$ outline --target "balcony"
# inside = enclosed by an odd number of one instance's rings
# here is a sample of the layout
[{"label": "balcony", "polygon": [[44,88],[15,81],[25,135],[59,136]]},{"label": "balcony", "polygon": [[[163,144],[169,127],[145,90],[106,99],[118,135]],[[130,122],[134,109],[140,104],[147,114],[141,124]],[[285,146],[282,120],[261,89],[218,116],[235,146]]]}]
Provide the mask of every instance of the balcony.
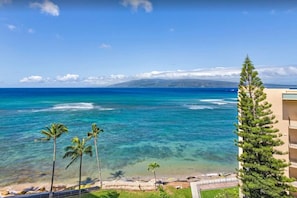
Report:
[{"label": "balcony", "polygon": [[289,125],[296,126],[297,126],[297,98],[297,94],[293,94],[296,96],[296,98],[294,101],[293,99],[289,100],[285,100],[283,99],[282,105],[283,113],[282,111],[283,116],[283,120],[287,120],[289,121]]},{"label": "balcony", "polygon": [[297,90],[290,90],[286,91],[286,92],[282,94],[282,99],[285,100],[296,100],[297,102]]},{"label": "balcony", "polygon": [[290,143],[289,146],[289,148],[293,149],[297,149],[297,143]]},{"label": "balcony", "polygon": [[295,162],[291,162],[290,165],[291,168],[296,168],[297,170],[297,163]]},{"label": "balcony", "polygon": [[297,163],[293,162],[290,162],[289,171],[289,177],[297,178]]},{"label": "balcony", "polygon": [[289,128],[289,135],[288,133],[289,137],[289,144],[296,145],[297,145],[297,126],[293,125],[290,125]]},{"label": "balcony", "polygon": [[297,144],[294,144],[290,143],[289,146],[289,161],[293,163],[296,163],[297,165]]},{"label": "balcony", "polygon": [[289,127],[290,130],[295,130],[293,131],[297,130],[297,125],[295,124],[292,125],[292,122]]}]

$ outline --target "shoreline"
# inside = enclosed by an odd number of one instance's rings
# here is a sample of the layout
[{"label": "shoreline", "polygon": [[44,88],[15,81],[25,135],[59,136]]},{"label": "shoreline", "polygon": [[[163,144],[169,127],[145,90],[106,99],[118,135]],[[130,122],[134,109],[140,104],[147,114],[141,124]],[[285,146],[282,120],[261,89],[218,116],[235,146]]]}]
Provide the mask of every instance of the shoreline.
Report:
[{"label": "shoreline", "polygon": [[[197,175],[193,174],[189,176],[185,176],[172,175],[172,177],[157,176],[157,181],[165,185],[169,185],[173,186],[177,188],[185,188],[190,186],[190,182],[213,180],[223,178],[233,178],[237,175],[234,173],[208,173]],[[115,180],[103,180],[103,185],[102,189],[127,190],[137,191],[142,190],[154,190],[154,181],[153,177],[139,177],[127,178],[123,177],[123,178]],[[48,192],[50,188],[50,182],[25,182],[25,183],[6,185],[8,186],[0,186],[0,197],[28,194],[33,194],[37,193]],[[54,192],[57,192],[67,190],[74,190],[78,186],[77,182],[70,181],[60,182],[54,183]],[[92,181],[93,180],[87,181],[83,183],[83,188],[88,188],[93,187],[100,186],[100,180]]]}]

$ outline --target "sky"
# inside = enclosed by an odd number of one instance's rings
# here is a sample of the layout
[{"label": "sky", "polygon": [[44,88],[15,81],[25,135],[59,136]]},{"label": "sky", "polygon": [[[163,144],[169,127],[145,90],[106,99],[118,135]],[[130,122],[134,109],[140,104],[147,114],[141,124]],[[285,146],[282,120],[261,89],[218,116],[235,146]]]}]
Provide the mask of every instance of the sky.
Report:
[{"label": "sky", "polygon": [[297,2],[290,0],[266,0],[252,1],[240,0],[236,1],[228,0],[215,1],[173,0],[42,0],[0,0],[0,87],[100,87],[125,81],[146,78],[190,78],[233,81],[238,81],[241,68],[246,56],[250,58],[264,83],[272,83],[297,85]]}]

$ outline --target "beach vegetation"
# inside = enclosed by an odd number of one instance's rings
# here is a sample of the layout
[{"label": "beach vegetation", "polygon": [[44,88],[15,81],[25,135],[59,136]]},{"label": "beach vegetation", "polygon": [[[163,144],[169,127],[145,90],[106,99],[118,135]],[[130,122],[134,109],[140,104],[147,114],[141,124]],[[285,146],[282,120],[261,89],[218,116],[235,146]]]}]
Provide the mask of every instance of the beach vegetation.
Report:
[{"label": "beach vegetation", "polygon": [[102,189],[102,181],[101,166],[99,156],[97,144],[97,141],[99,134],[103,132],[103,129],[100,129],[94,122],[92,125],[92,131],[87,133],[87,135],[89,139],[93,138],[94,142],[95,151],[97,164],[99,174],[100,186]]},{"label": "beach vegetation", "polygon": [[81,179],[82,165],[83,155],[87,155],[92,156],[92,146],[86,144],[87,140],[83,138],[81,139],[77,138],[79,137],[75,137],[73,138],[72,139],[72,145],[66,147],[65,150],[66,151],[63,157],[63,158],[67,158],[70,157],[71,159],[70,163],[66,166],[66,169],[76,161],[78,160],[80,161],[79,166],[79,181],[78,185],[79,189],[79,197],[81,197]]},{"label": "beach vegetation", "polygon": [[47,128],[43,130],[42,129],[41,134],[45,136],[42,138],[36,139],[36,141],[40,141],[45,142],[52,140],[53,140],[53,161],[52,168],[51,181],[50,188],[49,197],[52,197],[53,195],[53,186],[55,170],[56,158],[57,137],[58,138],[63,134],[67,132],[68,132],[68,128],[64,125],[60,123],[54,123],[49,127],[45,127]]},{"label": "beach vegetation", "polygon": [[167,193],[163,187],[164,186],[158,186],[159,196],[161,198],[170,198],[169,194]]},{"label": "beach vegetation", "polygon": [[154,175],[154,181],[155,179],[154,185],[155,183],[155,190],[156,188],[156,181],[157,183],[156,178],[156,169],[160,167],[160,165],[158,163],[154,162],[153,162],[149,164],[148,167],[148,171],[152,171]]},{"label": "beach vegetation", "polygon": [[240,148],[238,160],[240,167],[238,170],[238,176],[241,181],[241,191],[244,197],[256,197],[277,198],[292,197],[288,192],[289,192],[294,190],[291,184],[292,180],[284,175],[284,169],[290,165],[284,160],[275,157],[278,155],[284,155],[285,153],[276,148],[284,144],[280,139],[281,134],[274,126],[277,121],[271,109],[271,104],[266,101],[266,95],[264,91],[264,86],[249,57],[246,57],[242,67],[238,89],[238,122],[236,125],[236,133],[239,137],[235,144]]}]

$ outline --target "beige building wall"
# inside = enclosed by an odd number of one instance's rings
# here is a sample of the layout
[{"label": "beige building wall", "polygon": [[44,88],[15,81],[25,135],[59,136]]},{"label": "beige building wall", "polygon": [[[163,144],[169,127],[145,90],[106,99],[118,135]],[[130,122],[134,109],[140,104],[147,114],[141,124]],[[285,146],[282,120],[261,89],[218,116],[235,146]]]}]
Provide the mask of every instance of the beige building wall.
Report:
[{"label": "beige building wall", "polygon": [[283,89],[266,89],[264,90],[267,95],[267,101],[272,105],[271,109],[279,122],[275,124],[275,128],[279,129],[279,133],[282,135],[280,138],[285,144],[279,147],[277,148],[283,152],[287,152],[288,154],[282,156],[278,155],[275,157],[282,159],[284,159],[291,164],[285,171],[286,176],[297,178],[297,90]]}]

